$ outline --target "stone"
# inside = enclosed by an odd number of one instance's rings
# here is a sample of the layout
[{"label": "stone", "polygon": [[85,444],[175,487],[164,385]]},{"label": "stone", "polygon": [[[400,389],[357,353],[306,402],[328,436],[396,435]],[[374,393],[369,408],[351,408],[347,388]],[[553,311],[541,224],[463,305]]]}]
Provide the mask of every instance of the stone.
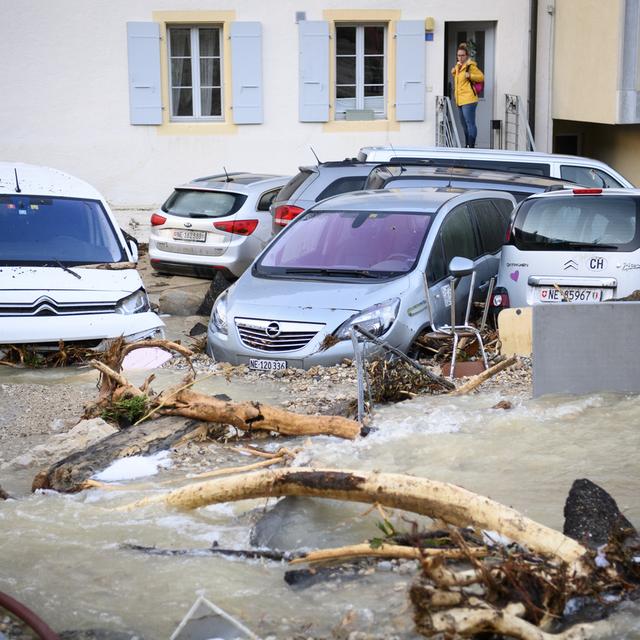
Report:
[{"label": "stone", "polygon": [[620,536],[624,538],[638,535],[636,530],[628,519],[621,513],[615,500],[603,489],[588,479],[576,479],[573,484],[565,503],[564,512],[565,520],[563,530],[564,534],[592,548],[596,548],[606,543],[614,536]]}]

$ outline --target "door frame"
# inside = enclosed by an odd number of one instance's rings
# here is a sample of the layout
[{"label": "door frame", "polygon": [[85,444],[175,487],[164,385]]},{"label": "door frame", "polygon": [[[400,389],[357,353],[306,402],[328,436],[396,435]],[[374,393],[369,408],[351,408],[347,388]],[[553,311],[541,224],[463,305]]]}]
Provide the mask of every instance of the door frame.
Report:
[{"label": "door frame", "polygon": [[445,25],[444,63],[444,95],[449,97],[452,104],[456,125],[460,134],[461,142],[463,143],[462,127],[454,100],[451,74],[450,70],[455,65],[457,47],[459,43],[459,32],[466,32],[465,39],[474,40],[468,35],[480,31],[484,31],[484,60],[479,60],[479,66],[485,75],[484,91],[480,97],[476,117],[478,132],[476,143],[477,148],[491,148],[492,136],[491,121],[494,117],[495,67],[495,45],[496,21],[476,21],[472,22],[448,21]]}]

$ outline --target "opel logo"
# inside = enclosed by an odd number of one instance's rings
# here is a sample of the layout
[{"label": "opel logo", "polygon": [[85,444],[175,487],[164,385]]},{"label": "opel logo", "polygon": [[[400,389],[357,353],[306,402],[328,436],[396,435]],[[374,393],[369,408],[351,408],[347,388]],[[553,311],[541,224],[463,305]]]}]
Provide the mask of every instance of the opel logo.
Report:
[{"label": "opel logo", "polygon": [[189,228],[191,228],[193,226],[192,223],[188,222],[184,222],[184,227]]},{"label": "opel logo", "polygon": [[276,322],[272,322],[266,327],[265,331],[268,336],[272,338],[275,338],[279,336],[281,332],[280,327],[280,325]]}]

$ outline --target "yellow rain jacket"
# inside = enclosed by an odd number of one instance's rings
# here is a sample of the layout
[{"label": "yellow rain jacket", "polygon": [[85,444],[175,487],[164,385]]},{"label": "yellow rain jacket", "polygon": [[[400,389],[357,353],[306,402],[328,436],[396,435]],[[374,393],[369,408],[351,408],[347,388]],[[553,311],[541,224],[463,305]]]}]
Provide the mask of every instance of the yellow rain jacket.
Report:
[{"label": "yellow rain jacket", "polygon": [[[451,71],[454,82],[454,90],[455,102],[457,106],[461,106],[478,102],[478,97],[473,88],[471,82],[484,82],[484,75],[474,60],[468,60],[461,68],[458,72],[457,65],[453,67]],[[467,72],[469,72],[470,78],[465,77]]]}]

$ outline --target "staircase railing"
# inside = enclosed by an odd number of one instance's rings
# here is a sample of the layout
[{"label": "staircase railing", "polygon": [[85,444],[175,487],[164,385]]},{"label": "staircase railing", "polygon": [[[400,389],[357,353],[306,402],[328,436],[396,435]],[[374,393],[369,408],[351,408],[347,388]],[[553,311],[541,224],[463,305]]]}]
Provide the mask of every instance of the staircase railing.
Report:
[{"label": "staircase railing", "polygon": [[520,96],[509,94],[505,94],[505,131],[503,147],[506,149],[519,150],[524,146],[524,150],[529,151],[536,151],[535,144],[527,119],[525,115]]},{"label": "staircase railing", "polygon": [[455,121],[450,99],[446,96],[436,96],[436,129],[435,142],[437,147],[461,147],[460,138]]}]

